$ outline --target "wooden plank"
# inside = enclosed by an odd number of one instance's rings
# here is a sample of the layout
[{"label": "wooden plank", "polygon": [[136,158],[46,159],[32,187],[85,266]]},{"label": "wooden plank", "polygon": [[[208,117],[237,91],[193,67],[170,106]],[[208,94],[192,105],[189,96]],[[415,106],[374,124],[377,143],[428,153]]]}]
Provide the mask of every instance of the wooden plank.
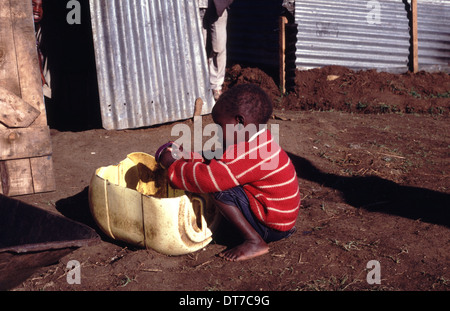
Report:
[{"label": "wooden plank", "polygon": [[40,111],[34,107],[30,105],[15,94],[0,86],[0,122],[4,124],[8,127],[26,127],[30,126],[39,115]]},{"label": "wooden plank", "polygon": [[51,155],[48,156],[31,158],[30,161],[32,173],[33,185],[34,191],[35,193],[48,192],[56,190],[55,181],[53,171],[53,163]]},{"label": "wooden plank", "polygon": [[419,67],[418,48],[418,27],[417,0],[412,0],[411,2],[412,18],[412,39],[413,48],[412,46],[413,52],[413,72],[416,73],[419,71]]},{"label": "wooden plank", "polygon": [[21,95],[22,99],[34,107],[38,109],[41,113],[33,125],[39,126],[43,126],[47,125],[47,120],[44,101],[42,84],[36,44],[35,30],[32,16],[32,1],[19,1],[10,1],[11,15],[13,19],[12,23],[15,47],[16,51],[17,69],[19,77]]},{"label": "wooden plank", "polygon": [[281,16],[279,20],[279,63],[280,85],[280,89],[283,95],[285,93],[286,89],[286,72],[285,57],[286,41],[286,37],[285,26],[287,22],[287,18],[285,16]]},{"label": "wooden plank", "polygon": [[10,196],[14,196],[27,194],[34,193],[30,160],[31,159],[17,159],[19,160],[0,161],[0,174],[2,182],[2,191],[4,195]]},{"label": "wooden plank", "polygon": [[[0,85],[4,88],[18,96],[21,96],[20,89],[19,77],[16,62],[16,52],[14,42],[12,22],[10,7],[10,0],[0,0]],[[0,130],[6,128],[6,126],[0,123]]]},{"label": "wooden plank", "polygon": [[4,193],[3,189],[4,185],[3,179],[6,179],[6,174],[5,176],[1,175],[3,174],[3,168],[5,164],[4,162],[6,161],[0,161],[0,194],[4,194]]},{"label": "wooden plank", "polygon": [[52,154],[52,149],[50,135],[48,126],[44,126],[42,127],[35,127],[16,129],[10,129],[0,130],[0,160],[7,160],[23,158],[28,158],[40,156],[44,156]]},{"label": "wooden plank", "polygon": [[45,156],[43,157],[39,157],[5,161],[0,161],[0,193],[9,196],[14,196],[21,195],[54,191],[56,188],[53,172],[53,162],[51,156]]},{"label": "wooden plank", "polygon": [[[0,123],[0,193],[10,196],[21,195],[55,190],[53,171],[51,140],[47,121],[37,52],[32,10],[32,1],[14,0],[0,0],[0,86],[7,90],[10,98],[12,93],[16,96],[14,104],[0,106],[0,114],[7,115],[9,119],[7,125]],[[27,119],[26,124],[13,122],[14,118],[26,119],[20,112],[39,113],[34,120]],[[24,102],[35,109],[27,108]]]}]

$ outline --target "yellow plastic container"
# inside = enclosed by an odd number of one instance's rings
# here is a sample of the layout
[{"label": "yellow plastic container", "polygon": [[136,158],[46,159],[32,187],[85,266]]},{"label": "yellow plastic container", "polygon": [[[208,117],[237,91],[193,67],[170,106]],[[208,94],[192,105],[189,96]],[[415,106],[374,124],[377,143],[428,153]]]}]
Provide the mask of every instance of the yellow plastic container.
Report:
[{"label": "yellow plastic container", "polygon": [[98,168],[91,180],[89,190],[89,200],[91,213],[101,230],[111,238],[129,243],[140,247],[151,248],[161,253],[169,255],[180,255],[189,253],[199,250],[211,242],[213,230],[219,219],[219,215],[208,195],[194,194],[171,188],[166,178],[166,174],[156,162],[153,156],[143,153],[132,153],[117,165]]}]

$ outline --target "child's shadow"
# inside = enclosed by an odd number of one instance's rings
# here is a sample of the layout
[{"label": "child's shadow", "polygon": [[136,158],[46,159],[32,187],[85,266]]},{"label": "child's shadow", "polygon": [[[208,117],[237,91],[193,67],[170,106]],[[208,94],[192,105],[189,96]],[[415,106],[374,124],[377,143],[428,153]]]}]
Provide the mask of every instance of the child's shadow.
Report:
[{"label": "child's shadow", "polygon": [[308,160],[291,153],[289,155],[296,169],[299,178],[304,179],[318,183],[324,186],[338,190],[342,193],[347,203],[357,208],[363,208],[370,211],[385,213],[436,224],[450,227],[450,194],[417,187],[402,186],[394,182],[374,176],[360,177],[346,177],[323,172],[317,168]]}]

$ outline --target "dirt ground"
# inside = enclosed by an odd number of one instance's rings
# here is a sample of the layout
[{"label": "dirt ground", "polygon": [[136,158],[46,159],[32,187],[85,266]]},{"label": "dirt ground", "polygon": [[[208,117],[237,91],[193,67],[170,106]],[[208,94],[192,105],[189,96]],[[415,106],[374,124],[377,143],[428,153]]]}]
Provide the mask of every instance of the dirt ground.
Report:
[{"label": "dirt ground", "polygon": [[[450,289],[450,161],[450,76],[445,73],[410,73],[397,75],[372,71],[356,72],[340,67],[329,67],[296,73],[294,88],[283,96],[272,79],[260,70],[236,65],[227,70],[226,88],[241,83],[257,83],[269,93],[276,108],[271,123],[280,125],[280,144],[289,154],[297,169],[302,198],[296,233],[287,239],[270,244],[270,253],[245,262],[227,262],[216,255],[229,244],[222,230],[210,245],[192,254],[180,256],[167,256],[150,249],[141,249],[106,238],[100,231],[101,241],[93,246],[79,248],[52,265],[40,268],[22,284],[13,289],[17,291],[141,290],[182,291],[314,291],[319,290],[372,291],[446,291]],[[54,166],[57,190],[50,193],[22,196],[17,199],[63,215],[97,229],[89,211],[87,194],[90,180],[96,168],[119,163],[131,152],[140,151],[153,154],[160,145],[171,139],[170,132],[173,125],[191,121],[180,121],[143,129],[116,131],[95,129],[79,132],[51,130]],[[66,264],[70,259],[81,262],[81,284],[68,284]],[[381,284],[368,284],[367,277],[374,269],[366,264],[373,259],[380,263]],[[211,116],[203,116],[203,126],[212,121]]]}]

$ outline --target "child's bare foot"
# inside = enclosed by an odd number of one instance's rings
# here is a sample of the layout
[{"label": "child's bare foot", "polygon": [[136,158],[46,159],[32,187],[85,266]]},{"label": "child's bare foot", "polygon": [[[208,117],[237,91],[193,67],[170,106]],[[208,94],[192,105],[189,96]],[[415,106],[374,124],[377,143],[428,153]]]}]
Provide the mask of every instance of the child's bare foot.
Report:
[{"label": "child's bare foot", "polygon": [[268,245],[262,240],[258,241],[249,240],[229,250],[223,252],[219,254],[219,256],[229,261],[239,261],[251,259],[264,254],[268,253],[269,249]]}]

